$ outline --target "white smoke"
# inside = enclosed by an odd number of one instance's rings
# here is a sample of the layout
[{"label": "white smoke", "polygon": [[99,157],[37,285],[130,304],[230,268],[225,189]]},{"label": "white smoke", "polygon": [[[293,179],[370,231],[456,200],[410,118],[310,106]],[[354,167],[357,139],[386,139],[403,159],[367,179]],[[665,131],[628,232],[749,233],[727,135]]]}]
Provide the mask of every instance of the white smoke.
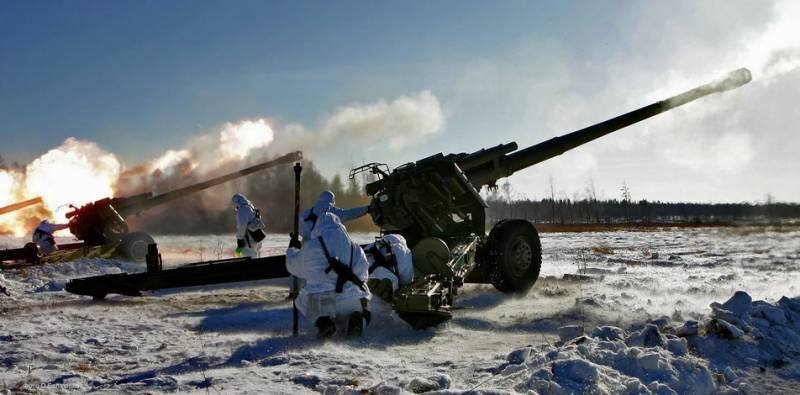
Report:
[{"label": "white smoke", "polygon": [[122,184],[122,193],[130,193],[134,191],[159,190],[159,185],[164,179],[191,174],[203,175],[252,156],[262,158],[266,155],[277,156],[296,150],[302,150],[306,157],[333,171],[346,170],[348,165],[342,159],[367,149],[394,150],[422,141],[442,131],[445,124],[445,116],[439,101],[432,92],[426,90],[412,95],[402,95],[391,101],[380,99],[371,103],[353,103],[338,108],[321,120],[318,128],[308,128],[298,123],[276,125],[266,118],[228,122],[222,125],[215,131],[192,138],[184,148],[169,150],[145,166],[145,173],[129,174]]},{"label": "white smoke", "polygon": [[243,159],[253,154],[281,155],[294,150],[302,150],[306,157],[322,165],[324,169],[346,170],[351,163],[345,163],[344,159],[368,150],[396,151],[411,144],[418,144],[442,131],[447,121],[440,102],[432,92],[425,90],[414,94],[402,95],[390,101],[380,99],[370,103],[353,103],[339,107],[321,120],[317,128],[309,128],[298,123],[275,125],[267,119],[246,120],[224,123],[218,132],[199,136],[190,141],[187,148],[169,151],[149,164],[151,171],[158,175],[182,174],[189,170],[196,170],[202,173],[218,168],[226,163]]},{"label": "white smoke", "polygon": [[[754,137],[774,139],[784,132],[779,130],[777,135],[769,132],[766,128],[753,126],[770,122],[766,117],[773,117],[770,106],[781,103],[786,99],[774,84],[780,81],[790,83],[792,75],[800,70],[800,3],[793,1],[780,1],[772,4],[771,18],[761,26],[739,37],[740,42],[709,56],[725,61],[714,68],[713,74],[721,74],[728,69],[744,66],[751,70],[753,77],[752,83],[731,92],[705,99],[700,103],[676,110],[653,123],[651,141],[660,148],[664,158],[677,165],[696,171],[706,173],[721,172],[731,174],[745,170],[758,155],[759,144]],[[686,82],[699,83],[699,76],[688,78],[673,78],[673,81],[684,80],[679,86],[685,86]]]},{"label": "white smoke", "polygon": [[[17,172],[11,171],[0,170],[0,208],[23,200],[23,175]],[[0,234],[13,234],[20,237],[24,232],[24,215],[19,211],[4,214],[0,214]]]},{"label": "white smoke", "polygon": [[748,39],[745,45],[746,50],[741,57],[741,63],[749,66],[759,79],[767,83],[773,82],[776,77],[800,68],[800,2],[789,0],[776,2],[773,8],[774,18],[755,37]]},{"label": "white smoke", "polygon": [[62,145],[49,151],[35,160],[26,167],[25,182],[26,192],[31,196],[41,196],[47,209],[56,214],[56,220],[65,221],[64,215],[67,211],[58,209],[69,204],[79,205],[106,197],[113,196],[114,188],[121,169],[121,165],[118,159],[112,154],[102,149],[95,143],[72,138],[68,138]]},{"label": "white smoke", "polygon": [[[356,103],[336,109],[333,114],[323,120],[318,130],[310,130],[297,123],[289,123],[274,132],[272,123],[266,118],[248,119],[222,124],[217,130],[192,138],[184,148],[167,150],[164,154],[144,164],[128,169],[121,175],[122,165],[115,155],[104,150],[92,142],[69,138],[62,144],[31,162],[23,173],[0,171],[0,207],[40,195],[46,208],[56,221],[64,221],[70,204],[78,206],[107,197],[128,195],[146,191],[162,192],[206,177],[223,169],[238,169],[248,158],[263,159],[270,155],[281,155],[293,150],[302,149],[309,158],[325,160],[349,150],[359,150],[368,145],[395,148],[418,142],[442,130],[444,123],[444,116],[438,100],[430,91],[423,91],[415,95],[401,96],[391,101],[380,100],[366,104]],[[22,234],[46,212],[29,210],[6,215],[0,218],[0,232]]]},{"label": "white smoke", "polygon": [[254,121],[245,120],[238,123],[228,123],[224,124],[220,133],[219,141],[220,145],[219,148],[224,160],[236,159],[240,160],[246,157],[253,150],[267,147],[274,139],[274,134],[272,129],[265,119],[258,119]]},{"label": "white smoke", "polygon": [[12,204],[16,202],[18,198],[20,186],[20,175],[15,172],[0,170],[0,207]]},{"label": "white smoke", "polygon": [[[604,48],[601,56],[577,54],[583,63],[568,55],[571,47],[548,50],[545,45],[532,45],[542,49],[534,56],[524,59],[525,49],[515,48],[482,73],[482,96],[461,96],[462,105],[451,108],[458,123],[477,126],[482,116],[468,114],[480,110],[500,126],[494,128],[506,136],[481,138],[476,148],[515,139],[522,147],[584,127],[711,81],[741,66],[751,70],[753,81],[737,89],[703,98],[615,133],[515,175],[512,183],[530,196],[543,196],[550,174],[565,191],[580,190],[589,176],[613,198],[625,178],[642,198],[681,201],[699,200],[758,201],[770,191],[779,199],[797,201],[800,185],[785,182],[785,176],[800,167],[796,154],[800,149],[800,139],[796,139],[796,126],[800,121],[797,107],[800,78],[800,1],[776,1],[759,3],[703,2],[640,3],[630,10],[633,22],[625,24],[623,40]],[[579,154],[596,157],[596,168],[585,172],[578,170]],[[484,127],[476,127],[468,134],[479,137]],[[470,83],[475,77],[463,78]]]},{"label": "white smoke", "polygon": [[192,161],[192,153],[188,150],[182,149],[184,150],[168,150],[163,155],[151,162],[151,167],[154,172],[159,172],[165,175],[170,176],[177,174],[184,174],[194,169],[198,165]]},{"label": "white smoke", "polygon": [[[171,149],[147,164],[146,168],[153,181],[175,176],[186,176],[196,170],[201,173],[206,173],[217,169],[227,164],[247,158],[250,154],[268,148],[275,138],[272,128],[266,119],[245,120],[223,123],[217,131],[197,136],[191,139],[185,147],[177,150]],[[131,183],[136,186],[141,183]],[[144,185],[153,184],[149,182]]]},{"label": "white smoke", "polygon": [[382,100],[369,104],[356,103],[339,108],[328,118],[322,124],[321,133],[329,142],[340,139],[365,144],[380,143],[391,149],[397,149],[416,141],[427,138],[441,131],[445,123],[445,118],[439,101],[430,91],[426,90],[412,96],[401,96],[390,102]]}]

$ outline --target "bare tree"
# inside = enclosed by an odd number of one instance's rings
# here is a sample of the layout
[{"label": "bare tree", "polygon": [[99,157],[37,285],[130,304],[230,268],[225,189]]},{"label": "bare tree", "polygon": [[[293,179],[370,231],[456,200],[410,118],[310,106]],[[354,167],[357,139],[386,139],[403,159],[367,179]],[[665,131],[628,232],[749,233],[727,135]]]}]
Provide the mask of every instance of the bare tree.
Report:
[{"label": "bare tree", "polygon": [[631,195],[629,187],[627,185],[624,179],[621,189],[623,206],[624,214],[624,220],[627,221],[629,220],[629,207],[631,199]]},{"label": "bare tree", "polygon": [[513,214],[512,195],[512,187],[509,181],[507,180],[502,186],[503,194],[509,210],[507,218],[513,218]]},{"label": "bare tree", "polygon": [[773,210],[774,202],[774,196],[770,193],[769,192],[766,196],[765,205],[766,211],[766,215],[769,222],[772,222],[774,215],[774,208]]},{"label": "bare tree", "polygon": [[552,175],[550,175],[549,178],[550,193],[552,209],[551,223],[555,224],[556,212],[555,194],[554,189],[554,181]]},{"label": "bare tree", "polygon": [[585,191],[589,206],[589,217],[588,219],[590,223],[593,215],[595,219],[598,223],[600,222],[598,210],[597,208],[598,204],[596,188],[595,184],[592,177],[589,178],[585,187]]}]

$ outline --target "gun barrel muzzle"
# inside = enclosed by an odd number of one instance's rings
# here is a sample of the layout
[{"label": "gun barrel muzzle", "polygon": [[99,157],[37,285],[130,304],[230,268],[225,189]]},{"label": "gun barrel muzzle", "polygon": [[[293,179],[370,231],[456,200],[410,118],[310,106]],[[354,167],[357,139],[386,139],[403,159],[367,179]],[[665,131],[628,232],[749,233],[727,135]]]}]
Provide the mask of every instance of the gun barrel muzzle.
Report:
[{"label": "gun barrel muzzle", "polygon": [[748,83],[752,80],[752,76],[750,71],[746,68],[741,68],[731,72],[724,78],[716,82],[712,82],[712,86],[714,84],[719,92],[730,90],[737,88]]}]

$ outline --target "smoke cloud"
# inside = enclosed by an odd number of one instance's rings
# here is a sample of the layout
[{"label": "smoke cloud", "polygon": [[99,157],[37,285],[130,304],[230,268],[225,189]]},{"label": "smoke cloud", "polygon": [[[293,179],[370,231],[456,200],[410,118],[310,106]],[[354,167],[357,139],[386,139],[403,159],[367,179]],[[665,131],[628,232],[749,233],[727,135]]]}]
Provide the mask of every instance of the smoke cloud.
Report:
[{"label": "smoke cloud", "polygon": [[[429,90],[402,96],[390,101],[382,100],[371,103],[354,103],[340,107],[322,119],[315,131],[296,123],[277,125],[267,119],[248,120],[224,124],[217,135],[211,134],[194,138],[185,149],[169,151],[141,169],[128,172],[122,177],[117,195],[122,196],[151,191],[161,193],[261,162],[294,150],[302,150],[307,158],[320,159],[326,166],[336,170],[327,174],[333,181],[327,180],[310,161],[305,161],[302,192],[304,205],[312,204],[319,192],[326,189],[336,189],[341,205],[367,204],[361,190],[352,185],[343,185],[336,174],[347,167],[336,160],[347,155],[348,151],[370,148],[395,150],[421,141],[440,132],[445,125],[445,115],[437,98]],[[138,227],[156,233],[210,233],[227,232],[234,228],[229,196],[237,192],[243,193],[261,209],[267,223],[273,229],[289,230],[291,221],[293,178],[290,165],[255,174],[202,192],[189,199],[182,199],[153,210],[149,215],[130,220]]]},{"label": "smoke cloud", "polygon": [[240,160],[246,157],[252,150],[267,147],[274,139],[274,134],[271,128],[264,119],[259,119],[255,121],[244,121],[237,124],[230,123],[226,123],[223,127],[220,133],[220,151],[224,159],[230,159],[234,158]]},{"label": "smoke cloud", "polygon": [[102,149],[95,143],[68,138],[62,145],[49,151],[29,164],[26,168],[26,192],[33,196],[41,196],[47,209],[55,214],[55,219],[59,221],[66,221],[65,215],[68,210],[63,209],[70,204],[79,204],[107,197],[112,195],[121,167],[119,160],[112,154]]},{"label": "smoke cloud", "polygon": [[[796,200],[800,193],[800,184],[786,183],[786,175],[800,170],[796,157],[800,144],[795,134],[800,115],[797,110],[800,62],[800,3],[793,1],[739,3],[703,2],[638,3],[625,11],[631,13],[618,29],[625,33],[614,45],[603,45],[598,54],[574,54],[552,42],[531,42],[509,52],[507,59],[465,67],[470,71],[462,77],[466,86],[480,80],[478,92],[465,88],[457,106],[447,105],[459,122],[473,128],[471,135],[480,136],[488,115],[494,124],[489,126],[506,136],[481,139],[479,147],[515,139],[522,147],[598,122],[711,81],[741,66],[752,71],[752,82],[735,90],[709,96],[615,133],[512,176],[511,182],[528,197],[547,196],[549,175],[566,196],[578,190],[592,177],[603,197],[617,197],[624,180],[639,198],[675,201],[760,201],[770,192],[779,200]],[[579,163],[594,163],[594,167],[579,171]],[[512,113],[513,122],[499,114]],[[469,116],[482,108],[481,115]]]},{"label": "smoke cloud", "polygon": [[[0,206],[40,195],[44,201],[44,208],[26,209],[0,217],[0,233],[23,234],[31,231],[41,217],[52,217],[58,221],[65,221],[69,203],[78,206],[110,196],[121,197],[147,192],[159,194],[259,163],[294,150],[303,150],[307,157],[324,156],[330,158],[333,152],[344,152],[372,145],[394,149],[418,142],[442,130],[445,120],[439,101],[429,90],[401,96],[391,101],[381,100],[368,104],[355,103],[338,108],[322,120],[316,131],[295,123],[275,126],[268,118],[248,119],[224,123],[217,130],[193,138],[182,148],[168,150],[153,160],[124,170],[118,158],[92,142],[69,138],[62,145],[47,152],[29,164],[23,172],[0,170]],[[262,209],[271,224],[282,230],[288,229],[291,218],[293,179],[290,165],[277,169],[267,170],[199,193],[150,210],[140,218],[129,219],[135,227],[157,233],[210,233],[231,231],[233,224],[230,197],[234,192],[243,192]],[[340,203],[365,204],[358,189],[344,186],[340,180],[328,181],[309,160],[305,163],[303,199],[309,205],[322,189],[335,189],[340,195]]]},{"label": "smoke cloud", "polygon": [[[23,200],[24,192],[24,187],[23,183],[24,179],[23,174],[13,171],[0,170],[0,207],[6,206],[17,202]],[[0,215],[0,234],[8,233],[9,234],[19,235],[23,234],[25,227],[25,217],[13,214]]]},{"label": "smoke cloud", "polygon": [[96,143],[69,138],[58,147],[50,150],[26,166],[24,171],[14,170],[0,170],[0,206],[6,205],[39,196],[44,201],[41,206],[24,209],[0,216],[0,234],[11,234],[19,236],[26,233],[40,221],[42,217],[61,222],[67,221],[65,215],[69,210],[68,205],[72,204],[79,205],[112,195],[121,169],[121,163],[114,155],[102,149]]},{"label": "smoke cloud", "polygon": [[337,109],[332,115],[323,122],[321,134],[329,141],[344,139],[356,142],[369,144],[380,143],[391,149],[398,149],[420,139],[424,139],[441,131],[445,123],[445,119],[438,99],[429,91],[423,91],[413,96],[402,96],[389,103],[383,100],[370,104],[361,104],[357,103]]}]

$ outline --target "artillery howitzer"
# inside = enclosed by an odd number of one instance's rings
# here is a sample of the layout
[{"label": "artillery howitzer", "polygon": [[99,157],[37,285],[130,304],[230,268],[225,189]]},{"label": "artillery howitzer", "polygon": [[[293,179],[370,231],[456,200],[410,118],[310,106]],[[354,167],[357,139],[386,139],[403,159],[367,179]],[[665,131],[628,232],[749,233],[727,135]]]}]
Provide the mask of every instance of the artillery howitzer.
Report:
[{"label": "artillery howitzer", "polygon": [[387,166],[373,163],[354,170],[351,174],[370,170],[379,179],[366,185],[366,193],[372,197],[372,214],[374,222],[386,233],[398,233],[405,237],[412,249],[417,278],[414,283],[397,291],[390,301],[400,316],[416,327],[426,327],[450,318],[449,309],[462,283],[489,283],[503,293],[526,293],[537,280],[541,264],[541,245],[535,226],[526,220],[510,219],[500,221],[485,235],[485,210],[488,206],[478,192],[484,186],[495,186],[498,179],[505,177],[620,129],[710,94],[736,88],[750,81],[748,69],[739,69],[729,74],[725,79],[705,85],[574,132],[519,150],[515,142],[469,153],[444,155],[440,153],[399,167],[389,174]]},{"label": "artillery howitzer", "polygon": [[154,243],[152,237],[142,232],[131,232],[124,218],[141,213],[146,210],[171,201],[256,172],[302,159],[302,153],[297,151],[267,162],[256,165],[202,182],[155,196],[150,192],[128,197],[106,198],[77,207],[71,206],[73,210],[67,213],[70,231],[79,242],[59,246],[59,251],[42,257],[34,243],[28,243],[24,248],[0,251],[0,261],[16,261],[23,260],[31,263],[64,261],[84,257],[108,257],[117,256],[137,262],[144,262],[148,245]]},{"label": "artillery howitzer", "polygon": [[[372,199],[370,212],[374,223],[380,227],[382,233],[396,233],[405,237],[412,249],[416,275],[414,283],[401,288],[386,298],[400,316],[416,328],[423,328],[443,322],[451,317],[450,310],[459,289],[464,283],[489,283],[503,293],[526,293],[538,278],[541,265],[541,244],[535,227],[529,221],[514,219],[502,220],[486,235],[485,210],[488,206],[478,192],[484,186],[494,186],[499,179],[558,155],[615,131],[710,94],[734,89],[750,81],[748,69],[739,69],[729,74],[725,79],[707,84],[586,128],[519,150],[516,143],[504,144],[470,153],[438,154],[398,167],[390,172],[387,165],[376,163],[367,164],[351,171],[351,177],[366,170],[377,176],[377,180],[367,184],[365,190]],[[220,261],[204,263],[209,270],[199,270],[191,265],[170,271],[156,271],[151,273],[111,275],[70,281],[66,288],[69,292],[100,297],[108,293],[135,294],[140,290],[187,286],[190,279],[177,275],[179,271],[192,271],[192,276],[202,276],[213,284],[223,277],[233,282],[289,276],[285,269],[264,270],[261,277],[234,276],[229,271],[240,270],[241,266],[225,265]],[[259,266],[282,263],[285,256],[253,259],[249,264]],[[161,281],[170,275],[171,281]]]}]

